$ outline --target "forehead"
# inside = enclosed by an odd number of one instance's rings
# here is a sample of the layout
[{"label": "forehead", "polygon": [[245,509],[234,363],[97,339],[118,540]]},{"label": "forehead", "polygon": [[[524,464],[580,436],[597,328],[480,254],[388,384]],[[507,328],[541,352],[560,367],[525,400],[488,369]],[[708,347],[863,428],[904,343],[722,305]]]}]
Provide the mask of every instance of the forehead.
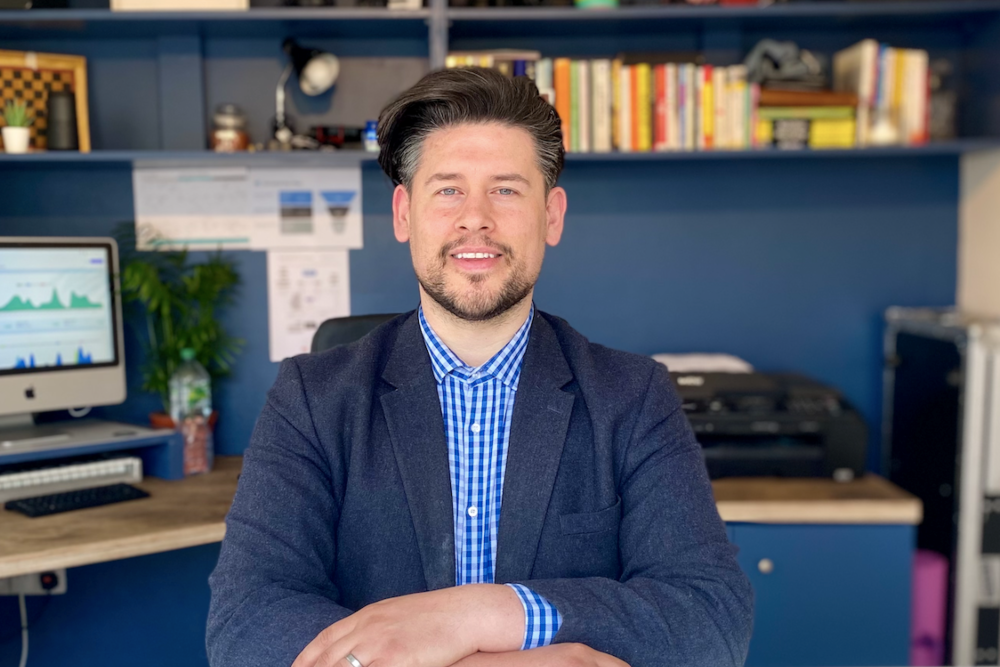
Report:
[{"label": "forehead", "polygon": [[526,129],[494,123],[466,123],[436,130],[427,136],[421,148],[417,173],[448,171],[461,173],[467,176],[489,172],[503,171],[518,172],[529,178],[544,178],[537,164],[537,155],[533,139]]}]

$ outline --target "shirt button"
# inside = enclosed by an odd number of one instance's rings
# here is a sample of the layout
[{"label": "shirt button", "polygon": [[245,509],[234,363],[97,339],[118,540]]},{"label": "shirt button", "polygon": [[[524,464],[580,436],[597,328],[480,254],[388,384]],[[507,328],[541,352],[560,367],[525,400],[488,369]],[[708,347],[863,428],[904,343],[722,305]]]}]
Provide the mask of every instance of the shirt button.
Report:
[{"label": "shirt button", "polygon": [[468,515],[473,518],[475,518],[478,514],[478,509],[474,506],[468,508]]},{"label": "shirt button", "polygon": [[481,429],[480,425],[478,423],[474,423],[471,427],[471,431],[474,433],[478,433]]}]

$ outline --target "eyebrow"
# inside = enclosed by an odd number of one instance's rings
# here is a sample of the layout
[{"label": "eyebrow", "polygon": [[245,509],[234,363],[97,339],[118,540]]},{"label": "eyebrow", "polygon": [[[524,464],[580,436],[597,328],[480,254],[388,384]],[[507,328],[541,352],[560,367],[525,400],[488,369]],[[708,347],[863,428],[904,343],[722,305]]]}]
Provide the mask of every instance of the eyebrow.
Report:
[{"label": "eyebrow", "polygon": [[[494,175],[491,180],[495,182],[508,182],[512,181],[522,183],[526,185],[530,185],[528,179],[516,173]],[[457,173],[436,173],[428,178],[425,185],[437,181],[444,181],[460,179],[461,175]]]}]

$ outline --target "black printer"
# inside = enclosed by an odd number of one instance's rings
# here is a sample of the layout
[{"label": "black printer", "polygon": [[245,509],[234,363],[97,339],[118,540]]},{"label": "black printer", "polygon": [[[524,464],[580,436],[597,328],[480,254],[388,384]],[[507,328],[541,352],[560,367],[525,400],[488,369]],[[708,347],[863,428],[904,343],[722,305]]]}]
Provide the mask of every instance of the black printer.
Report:
[{"label": "black printer", "polygon": [[737,476],[830,477],[840,481],[848,481],[864,474],[867,442],[867,428],[861,416],[848,404],[837,390],[800,375],[787,373],[670,372],[683,401],[683,408],[703,449],[710,478]]}]

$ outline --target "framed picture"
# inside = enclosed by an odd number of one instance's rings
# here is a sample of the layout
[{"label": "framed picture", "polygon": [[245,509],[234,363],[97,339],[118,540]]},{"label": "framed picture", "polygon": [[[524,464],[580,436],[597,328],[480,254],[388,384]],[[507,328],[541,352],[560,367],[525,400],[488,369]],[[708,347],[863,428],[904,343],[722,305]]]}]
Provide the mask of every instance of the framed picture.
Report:
[{"label": "framed picture", "polygon": [[79,152],[89,152],[91,147],[90,137],[87,89],[86,58],[81,56],[0,50],[0,108],[6,105],[8,100],[25,100],[30,113],[35,120],[31,127],[30,145],[33,150],[46,150],[47,108],[48,97],[51,92],[72,91],[75,97]]}]

